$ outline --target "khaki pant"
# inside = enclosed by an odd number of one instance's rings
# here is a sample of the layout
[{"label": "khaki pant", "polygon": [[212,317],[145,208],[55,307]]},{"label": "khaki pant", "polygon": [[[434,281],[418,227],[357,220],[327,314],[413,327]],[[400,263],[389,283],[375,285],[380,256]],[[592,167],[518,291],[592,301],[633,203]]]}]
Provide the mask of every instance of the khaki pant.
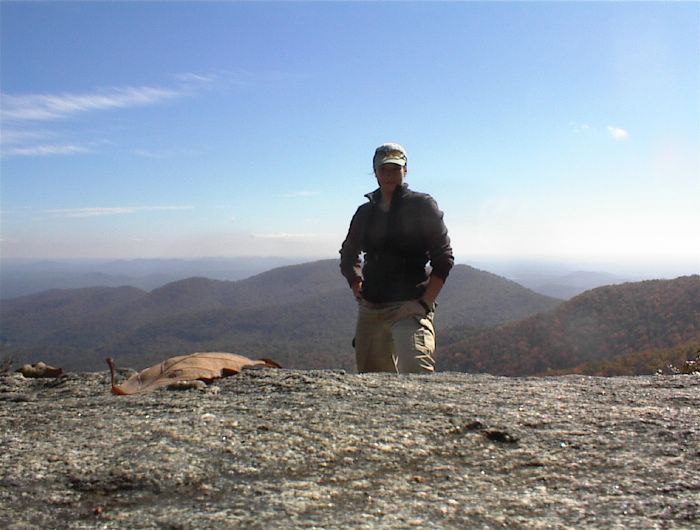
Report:
[{"label": "khaki pant", "polygon": [[355,339],[355,349],[358,372],[433,373],[435,362],[432,356],[435,349],[435,334],[433,324],[434,313],[432,312],[425,316],[411,316],[397,321],[393,316],[402,303],[375,304],[362,300],[359,305],[358,316]]}]

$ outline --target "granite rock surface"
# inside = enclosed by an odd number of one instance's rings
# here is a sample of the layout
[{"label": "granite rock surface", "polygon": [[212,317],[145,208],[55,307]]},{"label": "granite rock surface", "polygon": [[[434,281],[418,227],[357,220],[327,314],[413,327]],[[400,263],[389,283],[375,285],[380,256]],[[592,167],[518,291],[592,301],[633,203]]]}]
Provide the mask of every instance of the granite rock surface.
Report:
[{"label": "granite rock surface", "polygon": [[548,378],[509,378],[444,372],[433,376],[358,375],[336,371],[249,370],[200,388],[177,391],[163,389],[143,396],[117,396],[110,393],[108,372],[63,375],[55,379],[27,379],[16,373],[0,375],[0,528],[19,530],[39,528],[521,528],[679,529],[700,528],[700,376],[688,375],[606,378],[571,376]]}]

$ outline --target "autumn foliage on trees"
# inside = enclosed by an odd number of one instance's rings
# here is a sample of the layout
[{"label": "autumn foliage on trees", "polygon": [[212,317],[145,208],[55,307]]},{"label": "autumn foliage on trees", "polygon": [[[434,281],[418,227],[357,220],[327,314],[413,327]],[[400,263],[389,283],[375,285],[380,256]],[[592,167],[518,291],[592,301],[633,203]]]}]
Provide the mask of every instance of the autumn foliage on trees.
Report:
[{"label": "autumn foliage on trees", "polygon": [[605,375],[640,373],[653,373],[660,365],[669,360],[680,361],[680,357],[692,358],[696,344],[700,344],[700,276],[694,275],[671,280],[657,280],[602,287],[583,293],[553,310],[521,321],[485,330],[473,331],[459,341],[443,345],[441,351],[442,369],[482,372],[506,375],[538,375],[560,373],[598,373]]},{"label": "autumn foliage on trees", "polygon": [[569,370],[552,370],[550,375],[557,375],[565,373],[573,373],[598,376],[622,376],[658,373],[663,374],[692,373],[700,369],[695,359],[700,359],[700,341],[695,341],[685,345],[663,349],[655,349],[618,356],[613,358],[588,362]]}]

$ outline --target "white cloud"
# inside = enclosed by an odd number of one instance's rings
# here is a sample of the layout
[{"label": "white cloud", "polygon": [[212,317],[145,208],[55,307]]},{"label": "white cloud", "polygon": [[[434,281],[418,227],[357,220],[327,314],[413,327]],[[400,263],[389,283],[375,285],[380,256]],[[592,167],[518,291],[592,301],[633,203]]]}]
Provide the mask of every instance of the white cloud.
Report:
[{"label": "white cloud", "polygon": [[578,134],[583,133],[584,133],[591,130],[592,128],[590,125],[586,124],[582,124],[574,122],[570,122],[569,125],[574,133]]},{"label": "white cloud", "polygon": [[569,126],[574,134],[592,134],[596,136],[599,136],[607,131],[607,134],[616,140],[627,140],[629,137],[629,133],[626,129],[608,124],[604,131],[599,127],[585,123],[571,122],[570,121]]},{"label": "white cloud", "polygon": [[[92,147],[102,142],[66,140],[64,132],[44,130],[31,130],[39,123],[47,124],[88,113],[153,105],[176,98],[191,95],[197,90],[213,82],[216,78],[193,74],[183,74],[175,77],[179,80],[175,86],[127,86],[103,88],[90,92],[77,93],[13,94],[0,92],[0,115],[3,125],[0,141],[2,145],[2,156],[44,156],[74,154],[92,152]],[[143,151],[138,155],[154,157],[153,152]],[[155,157],[164,157],[161,153],[157,153]]]},{"label": "white cloud", "polygon": [[129,87],[113,88],[92,93],[74,94],[69,93],[55,94],[32,94],[14,95],[4,93],[0,95],[3,120],[27,121],[50,120],[65,118],[75,114],[90,111],[132,107],[156,103],[182,95],[176,90],[167,88],[144,86],[140,87]]},{"label": "white cloud", "polygon": [[173,77],[179,81],[187,83],[191,83],[206,84],[211,83],[217,80],[217,77],[213,75],[204,75],[193,73],[183,73],[181,74],[177,74]]},{"label": "white cloud", "polygon": [[608,125],[607,128],[608,133],[616,140],[626,140],[630,137],[628,131],[622,128],[610,125]]},{"label": "white cloud", "polygon": [[143,212],[164,211],[189,210],[195,208],[192,206],[148,206],[144,207],[95,207],[73,208],[47,210],[47,213],[63,217],[78,218],[119,215],[126,215]]},{"label": "white cloud", "polygon": [[13,156],[40,156],[67,155],[90,152],[89,148],[85,146],[70,144],[42,144],[44,145],[20,146],[3,147],[2,152],[2,157]]},{"label": "white cloud", "polygon": [[92,140],[88,142],[77,142],[69,140],[61,141],[61,137],[66,133],[44,130],[22,130],[3,128],[1,138],[0,157],[31,156],[46,156],[79,154],[93,152],[94,148],[107,142],[103,140]]}]

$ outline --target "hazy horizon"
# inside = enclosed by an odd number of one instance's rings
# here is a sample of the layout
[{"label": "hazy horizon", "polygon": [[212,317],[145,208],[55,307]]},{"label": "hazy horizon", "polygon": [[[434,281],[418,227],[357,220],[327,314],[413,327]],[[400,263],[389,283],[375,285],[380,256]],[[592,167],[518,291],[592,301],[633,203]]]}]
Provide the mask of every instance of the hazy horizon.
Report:
[{"label": "hazy horizon", "polygon": [[[455,263],[469,266],[511,278],[522,276],[540,276],[547,277],[564,276],[575,273],[597,273],[614,275],[629,280],[658,278],[663,279],[670,279],[683,276],[700,274],[700,262],[656,262],[642,263],[558,260],[554,259],[537,259],[530,257],[500,257],[455,255]],[[270,262],[270,268],[292,264],[301,264],[320,260],[339,259],[337,255],[315,256],[253,255],[225,256],[210,255],[197,257],[185,256],[128,258],[110,257],[54,258],[0,257],[0,264],[13,265],[45,264],[52,263],[70,265],[105,265],[123,263],[152,262],[177,262],[185,264],[228,261],[244,263],[248,261],[255,261],[257,266],[262,262]]]},{"label": "hazy horizon", "polygon": [[378,143],[398,140],[408,149],[410,187],[433,195],[442,209],[459,262],[569,264],[575,269],[639,275],[682,275],[700,272],[700,96],[700,5],[696,2],[322,2],[300,3],[234,2],[0,2],[1,73],[0,254],[3,258],[52,259],[199,259],[208,256],[285,256],[297,259],[335,258],[353,213],[376,184],[371,173],[371,154]]}]

